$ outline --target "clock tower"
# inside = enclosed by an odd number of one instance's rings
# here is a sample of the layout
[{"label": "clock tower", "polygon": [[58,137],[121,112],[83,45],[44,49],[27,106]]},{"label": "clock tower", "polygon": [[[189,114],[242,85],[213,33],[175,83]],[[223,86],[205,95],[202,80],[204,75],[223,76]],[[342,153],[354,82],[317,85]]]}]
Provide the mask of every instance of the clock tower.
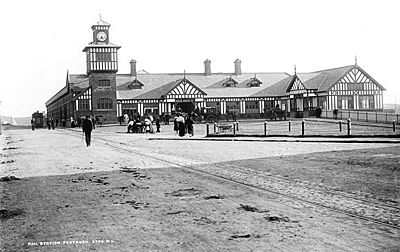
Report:
[{"label": "clock tower", "polygon": [[107,122],[117,122],[117,108],[116,85],[116,74],[118,70],[118,59],[117,51],[120,47],[109,42],[109,32],[110,24],[104,21],[101,18],[96,24],[91,27],[93,32],[93,41],[88,44],[83,50],[86,54],[87,73],[89,78],[89,83],[92,93],[92,114],[95,116],[101,116]]}]

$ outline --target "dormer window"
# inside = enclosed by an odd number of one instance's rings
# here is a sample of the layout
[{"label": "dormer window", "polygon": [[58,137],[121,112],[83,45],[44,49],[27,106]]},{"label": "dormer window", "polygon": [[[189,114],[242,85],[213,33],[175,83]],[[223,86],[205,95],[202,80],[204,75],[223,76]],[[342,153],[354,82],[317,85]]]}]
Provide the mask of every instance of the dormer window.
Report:
[{"label": "dormer window", "polygon": [[131,89],[140,89],[142,88],[144,84],[139,81],[139,80],[136,79],[134,80],[130,83],[128,84],[128,88]]},{"label": "dormer window", "polygon": [[233,79],[232,78],[231,76],[230,78],[226,80],[223,84],[224,87],[237,87],[235,86],[239,83]]},{"label": "dormer window", "polygon": [[255,77],[254,77],[252,78],[251,78],[247,84],[247,86],[252,87],[261,87],[259,86],[263,83]]}]

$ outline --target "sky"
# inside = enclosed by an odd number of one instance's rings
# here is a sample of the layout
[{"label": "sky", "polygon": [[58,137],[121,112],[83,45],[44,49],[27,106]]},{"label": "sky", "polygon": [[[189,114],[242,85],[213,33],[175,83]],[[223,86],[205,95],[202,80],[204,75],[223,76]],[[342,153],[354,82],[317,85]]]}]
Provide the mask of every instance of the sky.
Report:
[{"label": "sky", "polygon": [[119,45],[119,73],[130,73],[129,60],[136,59],[138,71],[142,69],[152,73],[204,72],[204,59],[211,59],[211,72],[234,72],[234,59],[242,60],[242,72],[286,72],[293,75],[295,64],[298,72],[309,72],[354,64],[356,56],[358,65],[388,90],[384,93],[384,103],[400,103],[400,82],[398,78],[400,51],[400,18],[398,1],[383,0],[379,1],[333,0],[320,1],[314,0],[282,0],[278,1],[258,0],[149,0],[145,1],[131,0],[87,0],[83,1],[16,0],[3,2],[0,11],[1,34],[0,43],[2,50],[0,61],[0,115],[19,117],[31,116],[34,111],[46,111],[45,102],[64,86],[67,72],[74,74],[86,74],[85,54],[81,51],[92,39],[91,26],[97,22],[100,14],[103,20],[110,23],[110,42]]}]

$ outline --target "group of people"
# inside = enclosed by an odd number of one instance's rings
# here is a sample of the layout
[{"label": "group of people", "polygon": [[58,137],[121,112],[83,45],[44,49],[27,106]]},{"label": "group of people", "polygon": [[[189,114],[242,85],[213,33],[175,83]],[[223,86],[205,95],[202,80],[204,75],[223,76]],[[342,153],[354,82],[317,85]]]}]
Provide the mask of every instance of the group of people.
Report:
[{"label": "group of people", "polygon": [[[151,115],[145,116],[143,121],[141,121],[140,115],[139,115],[134,118],[129,118],[128,121],[127,132],[130,133],[130,132],[135,133],[143,133],[141,132],[150,133],[155,133],[153,126],[154,120],[153,116]],[[160,118],[157,118],[155,123],[156,125],[156,132],[160,132],[160,126],[161,128],[160,122]]]},{"label": "group of people", "polygon": [[46,122],[48,130],[52,129],[53,130],[54,130],[58,123],[58,120],[55,120],[55,119],[51,117],[52,118],[47,118],[47,121]]},{"label": "group of people", "polygon": [[185,136],[187,133],[190,137],[194,135],[194,128],[193,126],[194,122],[192,116],[188,115],[184,115],[183,113],[179,113],[175,116],[174,121],[174,130],[176,133],[176,135],[178,135],[181,137]]}]

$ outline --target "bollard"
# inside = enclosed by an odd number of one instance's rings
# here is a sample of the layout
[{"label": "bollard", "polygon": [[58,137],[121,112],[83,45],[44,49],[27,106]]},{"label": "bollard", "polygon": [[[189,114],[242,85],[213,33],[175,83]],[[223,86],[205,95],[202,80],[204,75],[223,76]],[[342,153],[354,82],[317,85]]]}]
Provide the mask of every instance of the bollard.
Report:
[{"label": "bollard", "polygon": [[348,132],[348,136],[352,135],[351,134],[351,120],[352,119],[348,118],[347,123],[348,127],[347,125]]},{"label": "bollard", "polygon": [[206,136],[210,135],[209,134],[209,123],[207,123],[206,126]]},{"label": "bollard", "polygon": [[236,127],[234,122],[232,126],[233,126],[233,135],[236,135]]},{"label": "bollard", "polygon": [[302,123],[302,136],[304,136],[305,130],[305,121],[303,118]]},{"label": "bollard", "polygon": [[340,119],[339,124],[339,129],[341,133],[342,131],[342,121]]},{"label": "bollard", "polygon": [[288,122],[289,128],[289,133],[291,130],[291,121]]},{"label": "bollard", "polygon": [[267,122],[265,119],[264,126],[264,134],[266,137],[267,133]]},{"label": "bollard", "polygon": [[393,132],[395,132],[396,128],[396,123],[393,119],[392,125],[393,123]]}]

